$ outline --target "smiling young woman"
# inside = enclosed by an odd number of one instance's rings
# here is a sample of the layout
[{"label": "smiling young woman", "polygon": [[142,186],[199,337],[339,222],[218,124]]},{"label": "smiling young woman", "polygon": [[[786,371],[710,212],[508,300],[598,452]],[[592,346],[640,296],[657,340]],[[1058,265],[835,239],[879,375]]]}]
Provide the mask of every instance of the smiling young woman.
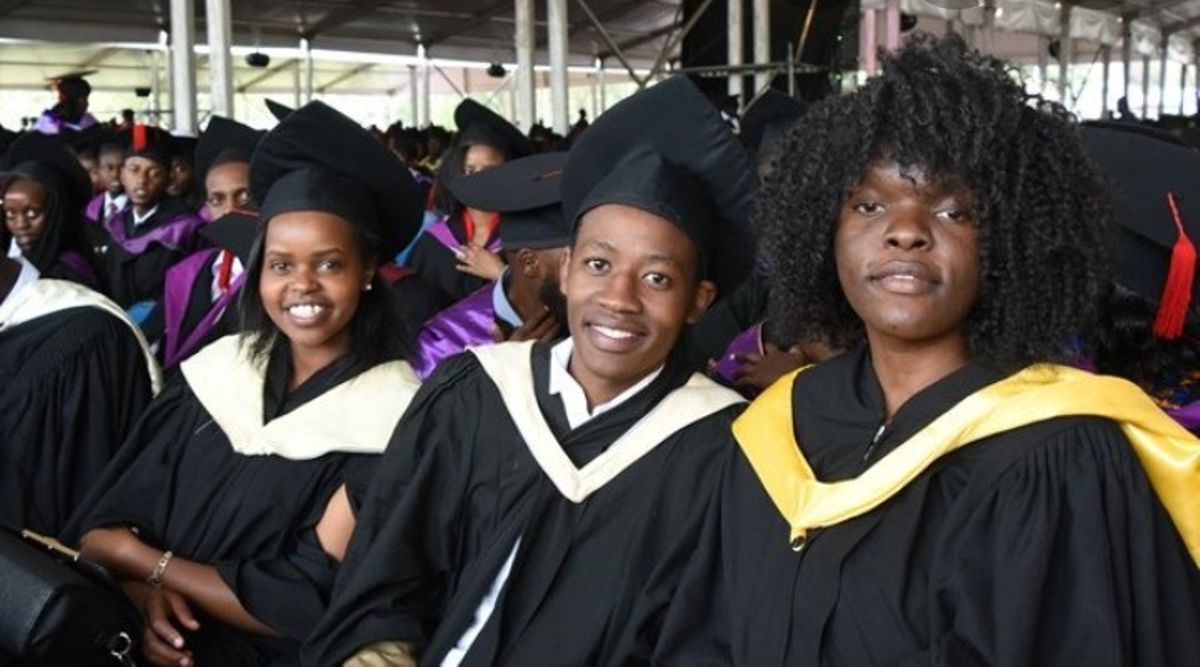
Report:
[{"label": "smiling young woman", "polygon": [[853,93],[821,102],[787,134],[758,203],[772,275],[770,319],[796,339],[828,339],[848,351],[811,369],[790,373],[764,392],[733,425],[737,442],[712,503],[701,544],[672,604],[656,654],[657,664],[804,665],[1192,664],[1200,653],[1200,522],[1195,501],[1200,444],[1129,383],[1056,365],[1073,356],[1072,340],[1090,330],[1106,281],[1103,237],[1106,195],[1067,113],[1050,103],[1029,99],[1001,62],[968,52],[960,38],[917,38],[885,62],[883,74]]},{"label": "smiling young woman", "polygon": [[422,206],[419,188],[392,153],[351,120],[317,101],[292,113],[261,141],[250,172],[262,222],[247,267],[241,306],[243,334],[221,338],[182,364],[180,376],[147,411],[71,533],[82,535],[82,551],[120,575],[127,592],[148,619],[142,653],[154,664],[254,665],[295,661],[299,644],[322,613],[355,517],[330,501],[361,490],[418,384],[404,359],[411,338],[392,317],[390,298],[374,270],[380,260],[392,256],[418,228]]}]

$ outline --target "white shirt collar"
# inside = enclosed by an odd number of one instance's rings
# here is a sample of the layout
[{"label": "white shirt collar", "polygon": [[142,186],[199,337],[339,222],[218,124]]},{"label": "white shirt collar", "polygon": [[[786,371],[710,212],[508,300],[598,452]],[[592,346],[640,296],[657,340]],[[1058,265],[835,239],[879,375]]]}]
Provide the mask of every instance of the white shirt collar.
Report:
[{"label": "white shirt collar", "polygon": [[131,209],[132,220],[135,227],[142,224],[156,213],[160,205],[157,204],[143,215],[139,215],[135,209]]},{"label": "white shirt collar", "polygon": [[23,253],[15,239],[11,239],[7,254],[9,258],[17,259],[22,257]]},{"label": "white shirt collar", "polygon": [[10,316],[13,306],[18,300],[17,298],[22,291],[38,279],[40,275],[35,266],[23,257],[16,257],[15,260],[22,266],[13,286],[6,297],[0,302],[0,322],[6,322]]},{"label": "white shirt collar", "polygon": [[129,197],[123,192],[115,196],[113,196],[107,189],[104,193],[104,206],[107,207],[111,204],[114,204],[118,210],[123,209]]},{"label": "white shirt collar", "polygon": [[591,419],[622,404],[653,382],[661,373],[665,365],[660,367],[623,392],[607,402],[596,406],[588,411],[586,393],[569,371],[569,364],[573,350],[573,339],[569,337],[551,347],[550,354],[551,358],[548,390],[551,395],[558,395],[563,403],[569,427],[574,430]]}]

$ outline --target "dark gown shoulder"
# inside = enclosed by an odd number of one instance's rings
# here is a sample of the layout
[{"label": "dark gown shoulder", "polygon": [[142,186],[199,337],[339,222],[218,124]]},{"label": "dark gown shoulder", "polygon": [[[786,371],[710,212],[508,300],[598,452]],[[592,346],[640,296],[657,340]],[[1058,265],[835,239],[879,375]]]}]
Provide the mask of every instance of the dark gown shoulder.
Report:
[{"label": "dark gown shoulder", "polygon": [[[943,457],[876,510],[834,526],[812,531],[801,553],[790,549],[788,527],[740,449],[730,457],[699,547],[672,608],[656,657],[659,664],[821,665],[1191,664],[1200,650],[1200,575],[1123,434],[1115,423],[1099,417],[1053,418],[970,444]],[[881,422],[875,386],[863,379],[865,358],[851,354],[808,372],[805,385],[795,387],[794,404],[834,412],[796,415],[797,438],[819,478],[829,480],[855,477],[867,466],[864,457]],[[874,461],[968,394],[989,382],[996,374],[976,368],[951,376],[896,413],[894,436],[883,433]]]},{"label": "dark gown shoulder", "polygon": [[[408,258],[408,266],[416,272],[423,282],[435,291],[439,300],[439,310],[459,301],[485,286],[488,281],[460,271],[456,268],[458,263],[453,252],[426,230],[421,234]],[[461,243],[465,243],[465,232],[460,219],[451,218],[446,222],[453,234]]]},{"label": "dark gown shoulder", "polygon": [[64,309],[0,332],[0,523],[13,528],[27,527],[44,534],[59,535],[69,515],[79,506],[151,399],[151,386],[144,352],[126,323],[93,306]]}]

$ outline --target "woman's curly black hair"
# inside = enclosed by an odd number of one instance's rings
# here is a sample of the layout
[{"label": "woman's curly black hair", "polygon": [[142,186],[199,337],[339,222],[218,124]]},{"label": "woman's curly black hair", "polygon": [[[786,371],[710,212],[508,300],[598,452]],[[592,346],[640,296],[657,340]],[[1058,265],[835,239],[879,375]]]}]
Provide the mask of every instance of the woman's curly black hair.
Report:
[{"label": "woman's curly black hair", "polygon": [[844,348],[863,341],[863,325],[843,295],[835,267],[834,236],[840,210],[853,189],[874,163],[893,162],[904,168],[920,168],[933,183],[967,187],[975,196],[981,264],[980,297],[964,325],[972,357],[999,368],[1013,369],[1036,362],[1068,359],[1072,336],[1089,331],[1108,280],[1103,228],[1108,214],[1107,195],[1097,171],[1083,152],[1073,117],[1061,107],[1025,93],[1002,61],[973,52],[955,35],[940,39],[917,34],[898,52],[883,59],[883,72],[855,92],[821,101],[786,134],[770,166],[754,211],[761,227],[762,254],[773,270],[768,318],[777,337],[784,340],[823,340]]}]

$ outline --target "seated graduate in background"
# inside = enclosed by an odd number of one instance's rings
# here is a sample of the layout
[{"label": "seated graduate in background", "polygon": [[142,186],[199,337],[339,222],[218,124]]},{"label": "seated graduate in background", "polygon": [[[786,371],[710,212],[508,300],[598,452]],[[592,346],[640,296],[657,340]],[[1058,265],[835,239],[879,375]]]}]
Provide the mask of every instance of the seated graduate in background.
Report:
[{"label": "seated graduate in background", "polygon": [[184,136],[172,136],[169,144],[171,156],[168,177],[167,194],[183,203],[187,209],[194,212],[207,222],[212,220],[205,207],[204,191],[196,181],[195,153],[198,142],[197,138]]},{"label": "seated graduate in background", "polygon": [[128,196],[124,192],[124,188],[121,179],[121,169],[128,146],[115,134],[105,131],[98,140],[97,156],[99,175],[103,190],[89,200],[84,210],[85,221],[101,225],[107,218],[112,217],[125,210],[129,204]]},{"label": "seated graduate in background", "polygon": [[250,161],[254,148],[265,133],[221,117],[213,117],[202,134],[196,148],[196,177],[203,185],[205,219],[216,221],[202,226],[197,234],[213,247],[195,252],[167,270],[161,301],[142,326],[150,340],[159,342],[158,349],[165,370],[169,371],[206,344],[237,330],[236,300],[245,279],[243,271],[255,233],[256,214],[250,209]]},{"label": "seated graduate in background", "polygon": [[1200,239],[1200,188],[1191,175],[1200,173],[1200,152],[1178,144],[1174,138],[1132,131],[1127,124],[1087,124],[1082,130],[1085,147],[1108,175],[1113,189],[1115,230],[1111,236],[1115,270],[1114,283],[1096,333],[1091,365],[1097,371],[1124,377],[1138,384],[1173,418],[1194,433],[1200,431],[1200,310],[1196,295],[1200,282],[1195,245]]},{"label": "seated graduate in background", "polygon": [[1072,338],[1091,327],[1106,284],[1105,193],[1068,113],[1056,104],[1028,97],[1004,62],[973,53],[956,34],[939,41],[920,35],[884,62],[883,73],[852,94],[820,101],[786,137],[778,168],[764,184],[764,249],[773,268],[769,318],[799,338],[823,335],[849,351],[815,367],[786,376],[761,395],[733,425],[739,448],[731,453],[692,562],[671,606],[654,662],[669,665],[1191,665],[1200,653],[1200,504],[1200,442],[1164,415],[1130,382],[1051,363],[1073,357]]},{"label": "seated graduate in background", "polygon": [[91,87],[84,77],[96,71],[73,72],[52,79],[53,88],[57,96],[57,104],[41,113],[32,129],[40,134],[53,135],[84,130],[97,124],[96,118],[88,112]]},{"label": "seated graduate in background", "polygon": [[[159,387],[160,372],[140,332],[121,309],[101,295],[73,282],[38,277],[37,269],[23,257],[0,257],[0,525],[13,529],[27,528],[46,535],[58,535],[72,512],[77,509]],[[0,228],[0,241],[7,245],[9,238],[7,230]]]},{"label": "seated graduate in background", "polygon": [[167,268],[190,254],[196,243],[196,231],[205,223],[181,202],[166,195],[167,179],[170,166],[169,135],[156,127],[136,126],[133,131],[132,146],[122,165],[121,182],[131,205],[124,211],[106,219],[103,224],[102,250],[112,299],[122,306],[132,311],[135,321],[142,321],[161,295]]},{"label": "seated graduate in background", "polygon": [[438,314],[426,323],[418,336],[415,356],[410,360],[417,375],[424,380],[445,360],[471,347],[505,341],[539,340],[549,342],[562,336],[566,318],[559,278],[560,263],[571,241],[571,230],[563,214],[559,184],[567,153],[540,154],[518,159],[474,175],[455,180],[449,187],[456,198],[469,206],[497,212],[501,217],[500,232],[507,264],[500,278]]},{"label": "seated graduate in background", "polygon": [[627,98],[596,121],[573,150],[562,178],[563,207],[576,232],[561,269],[571,337],[552,346],[532,341],[479,347],[448,361],[426,382],[399,426],[367,495],[329,610],[301,655],[307,665],[411,664],[415,653],[423,664],[561,665],[619,664],[653,644],[658,622],[698,536],[703,497],[720,472],[717,463],[733,446],[728,429],[742,402],[738,394],[689,369],[681,341],[682,329],[699,318],[719,288],[742,280],[753,263],[753,244],[745,211],[755,185],[749,157],[701,92],[687,78],[674,78]]},{"label": "seated graduate in background", "polygon": [[[765,322],[769,289],[769,268],[761,261],[743,284],[721,298],[689,332],[690,355],[697,368],[706,368],[711,376],[752,398],[784,374],[807,364],[822,361],[834,353],[822,342],[800,342],[780,340],[773,329]],[[807,102],[768,88],[752,101],[740,120],[739,138],[755,158],[760,180],[773,168],[779,143],[787,130],[799,120],[807,109]]]},{"label": "seated graduate in background", "polygon": [[476,173],[533,153],[533,145],[517,128],[496,113],[471,99],[465,99],[454,111],[459,135],[441,160],[432,194],[434,208],[442,217],[433,222],[418,238],[406,261],[425,283],[437,291],[445,307],[464,299],[498,277],[503,267],[498,229],[501,221],[498,213],[473,208],[458,201],[447,187],[457,178]]},{"label": "seated graduate in background", "polygon": [[6,226],[12,240],[8,249],[9,256],[22,255],[32,263],[43,278],[71,280],[103,294],[105,287],[101,265],[86,235],[81,210],[91,191],[89,178],[76,157],[69,152],[58,137],[33,133],[21,135],[0,158],[0,185]]},{"label": "seated graduate in background", "polygon": [[332,497],[347,481],[369,475],[419,383],[404,359],[412,342],[400,336],[375,267],[416,233],[422,210],[418,187],[394,156],[353,121],[318,101],[292,113],[263,139],[251,167],[252,189],[263,220],[249,265],[242,300],[243,333],[218,340],[182,364],[180,374],[151,407],[128,440],[67,537],[82,535],[82,553],[121,576],[126,591],[148,620],[142,651],[152,664],[251,665],[295,662],[299,640],[308,634],[324,609],[349,534],[353,499],[343,498],[345,514],[327,512]]}]

